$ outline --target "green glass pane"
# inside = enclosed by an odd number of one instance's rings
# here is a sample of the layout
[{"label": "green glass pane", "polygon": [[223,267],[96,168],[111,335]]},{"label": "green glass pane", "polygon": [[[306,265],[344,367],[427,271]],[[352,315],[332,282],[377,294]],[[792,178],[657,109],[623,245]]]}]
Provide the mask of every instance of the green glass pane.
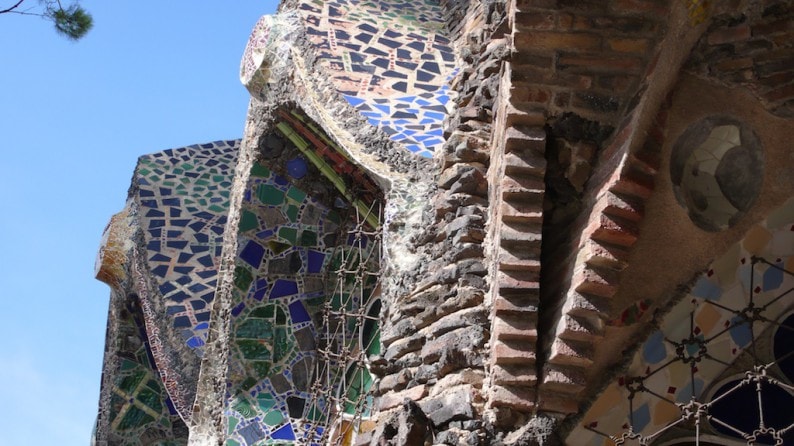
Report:
[{"label": "green glass pane", "polygon": [[237,324],[235,331],[236,338],[261,339],[270,339],[272,336],[272,325],[269,320],[250,317]]},{"label": "green glass pane", "polygon": [[274,252],[276,254],[280,254],[289,249],[292,245],[276,241],[268,241],[267,243],[270,250]]},{"label": "green glass pane", "polygon": [[240,385],[240,387],[243,391],[247,391],[255,386],[258,382],[257,380],[251,377],[247,377]]},{"label": "green glass pane", "polygon": [[118,385],[121,390],[127,393],[132,393],[137,386],[142,381],[146,374],[145,370],[136,370],[131,374],[124,377]]},{"label": "green glass pane", "polygon": [[312,231],[305,230],[301,232],[301,237],[300,246],[317,246],[318,237],[316,232]]},{"label": "green glass pane", "polygon": [[296,187],[292,187],[288,190],[287,195],[287,197],[294,201],[298,203],[302,203],[306,197],[307,194],[299,189],[295,188]]},{"label": "green glass pane", "polygon": [[257,196],[260,201],[264,204],[269,205],[281,205],[284,201],[284,192],[271,185],[267,184],[260,184],[257,189]]},{"label": "green glass pane", "polygon": [[[252,361],[250,364],[254,374],[257,378],[262,379],[268,376],[270,372],[270,361]],[[252,386],[247,389],[249,389],[254,386]]]},{"label": "green glass pane", "polygon": [[283,227],[279,229],[279,237],[288,241],[294,246],[297,242],[297,229],[293,228]]},{"label": "green glass pane", "polygon": [[258,220],[255,214],[246,210],[242,210],[241,217],[239,227],[239,231],[242,232],[257,228],[259,225]]},{"label": "green glass pane", "polygon": [[261,341],[255,340],[238,340],[234,341],[237,345],[244,358],[250,360],[268,360],[271,356],[270,351]]},{"label": "green glass pane", "polygon": [[127,410],[118,426],[118,430],[126,430],[143,426],[155,420],[154,418],[142,410],[132,405],[130,405]]},{"label": "green glass pane", "polygon": [[234,283],[237,288],[244,291],[247,291],[253,279],[252,273],[245,268],[246,267],[238,266],[235,269]]},{"label": "green glass pane", "polygon": [[256,415],[256,411],[255,410],[247,399],[238,399],[232,406],[232,408],[245,418],[250,418]]},{"label": "green glass pane", "polygon": [[294,205],[289,205],[286,210],[285,213],[290,222],[295,223],[297,222],[297,218],[299,213],[299,207]]},{"label": "green glass pane", "polygon": [[144,388],[137,394],[137,399],[143,404],[157,412],[161,412],[162,408],[162,405],[160,401],[160,395],[148,388]]},{"label": "green glass pane", "polygon": [[271,174],[270,170],[260,164],[256,163],[252,166],[250,174],[253,176],[265,178],[270,176]]},{"label": "green glass pane", "polygon": [[274,362],[278,362],[282,359],[288,355],[291,346],[287,338],[287,329],[279,327],[275,329],[274,344],[274,349],[273,358]]},{"label": "green glass pane", "polygon": [[263,392],[257,395],[257,401],[259,409],[264,412],[269,410],[274,407],[275,401],[270,394],[266,392]]},{"label": "green glass pane", "polygon": [[274,318],[274,313],[275,305],[263,305],[265,306],[260,306],[253,310],[250,315],[254,317],[269,318]]},{"label": "green glass pane", "polygon": [[276,426],[284,420],[284,417],[281,411],[276,410],[270,411],[264,416],[263,420],[265,424],[272,426]]}]

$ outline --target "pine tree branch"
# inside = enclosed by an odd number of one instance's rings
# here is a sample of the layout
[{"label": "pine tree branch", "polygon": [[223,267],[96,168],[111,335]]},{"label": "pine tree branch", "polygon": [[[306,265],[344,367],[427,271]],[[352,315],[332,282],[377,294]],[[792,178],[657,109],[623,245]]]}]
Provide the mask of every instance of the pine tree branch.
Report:
[{"label": "pine tree branch", "polygon": [[17,3],[10,7],[6,9],[2,10],[0,10],[0,14],[12,12],[16,12],[14,10],[20,6],[24,1],[25,0],[19,0]]}]

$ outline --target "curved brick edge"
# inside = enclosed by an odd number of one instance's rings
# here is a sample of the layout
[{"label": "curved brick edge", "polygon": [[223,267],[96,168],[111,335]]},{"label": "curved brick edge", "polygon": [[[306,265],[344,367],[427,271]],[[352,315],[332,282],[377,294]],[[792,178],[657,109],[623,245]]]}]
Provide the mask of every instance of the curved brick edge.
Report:
[{"label": "curved brick edge", "polygon": [[632,106],[599,156],[597,167],[588,181],[584,197],[585,208],[572,226],[569,252],[555,253],[555,271],[544,271],[544,284],[553,284],[556,289],[542,305],[541,314],[545,324],[540,334],[539,348],[542,362],[537,393],[537,410],[564,416],[577,413],[588,397],[586,389],[594,390],[600,387],[598,370],[592,369],[599,344],[603,338],[605,321],[613,318],[611,300],[620,287],[620,275],[627,265],[629,253],[639,237],[639,228],[644,215],[644,204],[653,192],[655,175],[659,166],[659,149],[663,141],[666,118],[665,103],[677,80],[677,75],[707,24],[691,25],[684,7],[670,9],[666,32],[648,61]]},{"label": "curved brick edge", "polygon": [[497,116],[496,131],[492,140],[492,162],[488,173],[490,210],[490,230],[488,236],[491,248],[490,289],[491,325],[488,402],[487,406],[493,413],[495,424],[500,427],[512,427],[516,420],[513,412],[529,415],[535,410],[535,388],[537,384],[537,360],[538,310],[540,302],[540,260],[543,220],[546,133],[541,126],[535,125],[537,117],[510,106],[511,64],[505,63],[502,73],[501,102]]},{"label": "curved brick edge", "polygon": [[661,111],[654,121],[653,131],[641,150],[635,153],[629,153],[634,120],[630,120],[607,149],[607,153],[614,152],[614,156],[603,164],[617,166],[599,189],[590,212],[584,214],[577,223],[579,238],[571,250],[578,254],[568,265],[570,272],[570,283],[564,296],[543,368],[538,394],[538,405],[540,410],[565,414],[576,413],[579,407],[581,393],[586,384],[587,369],[592,366],[597,345],[604,335],[604,320],[612,313],[611,300],[620,285],[620,272],[627,267],[629,252],[639,238],[639,226],[644,216],[644,204],[653,191],[653,179],[659,166],[654,150],[661,146],[667,113]]}]

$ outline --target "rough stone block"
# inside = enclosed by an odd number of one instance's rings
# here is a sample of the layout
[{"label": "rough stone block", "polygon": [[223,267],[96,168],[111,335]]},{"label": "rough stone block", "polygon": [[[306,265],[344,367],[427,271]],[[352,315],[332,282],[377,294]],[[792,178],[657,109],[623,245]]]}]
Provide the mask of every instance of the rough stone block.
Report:
[{"label": "rough stone block", "polygon": [[459,352],[465,354],[473,354],[474,351],[482,347],[485,341],[484,332],[483,328],[479,326],[469,326],[471,327],[460,328],[444,334],[436,339],[429,340],[422,349],[422,356],[425,363],[432,363],[440,359],[443,354],[453,352]]},{"label": "rough stone block", "polygon": [[487,322],[488,318],[485,309],[477,307],[475,308],[466,308],[456,312],[441,317],[430,325],[423,331],[431,334],[431,336],[437,338],[453,330],[474,325],[482,326]]},{"label": "rough stone block", "polygon": [[471,419],[475,417],[475,411],[472,403],[475,391],[473,387],[469,385],[461,385],[435,397],[427,397],[418,404],[436,426],[441,426],[450,421]]},{"label": "rough stone block", "polygon": [[408,353],[421,349],[425,340],[423,336],[415,335],[408,338],[404,338],[393,342],[387,349],[384,356],[387,360],[394,360]]},{"label": "rough stone block", "polygon": [[399,406],[406,399],[413,401],[419,401],[427,395],[427,387],[424,385],[420,385],[398,392],[389,392],[381,396],[378,401],[378,406],[379,410],[385,410]]}]

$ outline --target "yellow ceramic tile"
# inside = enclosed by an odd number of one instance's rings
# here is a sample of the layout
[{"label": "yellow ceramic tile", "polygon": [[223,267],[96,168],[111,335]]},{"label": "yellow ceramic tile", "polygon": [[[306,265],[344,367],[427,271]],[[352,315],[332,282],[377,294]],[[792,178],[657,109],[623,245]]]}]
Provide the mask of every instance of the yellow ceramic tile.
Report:
[{"label": "yellow ceramic tile", "polygon": [[721,319],[721,315],[712,304],[702,304],[699,308],[695,316],[695,323],[704,333],[711,333],[717,324]]},{"label": "yellow ceramic tile", "polygon": [[759,225],[756,225],[749,230],[742,241],[742,245],[748,253],[756,255],[760,254],[772,238],[772,234],[765,228]]}]

